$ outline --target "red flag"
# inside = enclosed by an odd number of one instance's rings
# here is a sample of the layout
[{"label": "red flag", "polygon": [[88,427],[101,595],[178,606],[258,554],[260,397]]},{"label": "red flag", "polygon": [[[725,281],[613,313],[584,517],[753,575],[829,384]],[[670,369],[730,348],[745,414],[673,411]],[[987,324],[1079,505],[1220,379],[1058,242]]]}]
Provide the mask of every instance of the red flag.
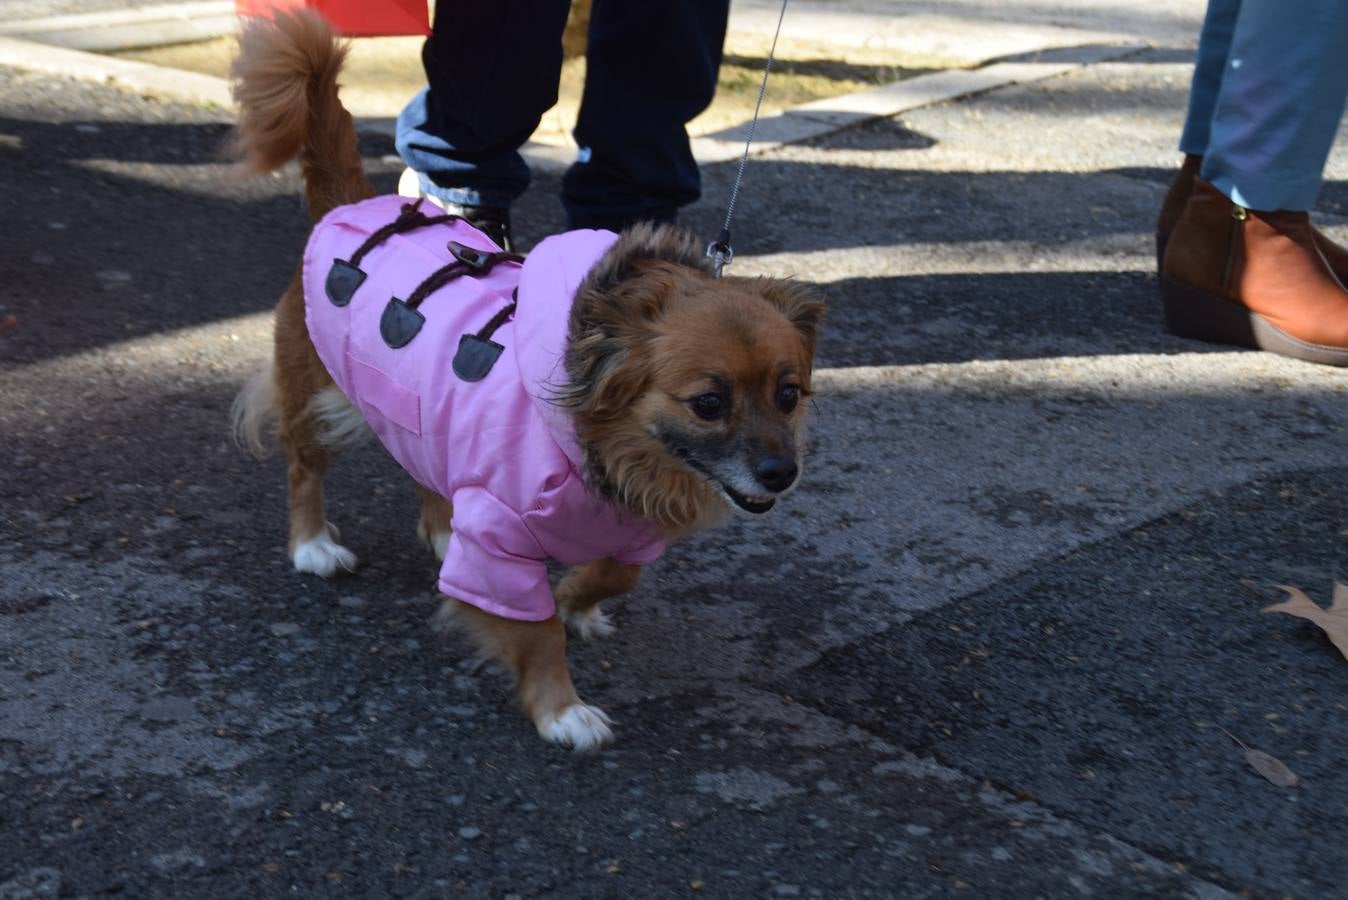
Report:
[{"label": "red flag", "polygon": [[308,7],[320,12],[343,36],[429,35],[430,27],[427,0],[235,0],[236,11],[239,16],[271,15],[276,10]]}]

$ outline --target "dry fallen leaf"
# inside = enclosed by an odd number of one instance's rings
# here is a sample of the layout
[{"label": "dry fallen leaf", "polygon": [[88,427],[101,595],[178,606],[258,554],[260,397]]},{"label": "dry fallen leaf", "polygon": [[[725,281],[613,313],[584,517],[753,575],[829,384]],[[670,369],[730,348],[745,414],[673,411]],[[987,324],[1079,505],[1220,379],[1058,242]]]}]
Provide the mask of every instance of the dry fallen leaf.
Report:
[{"label": "dry fallen leaf", "polygon": [[1258,771],[1266,780],[1280,787],[1296,787],[1298,783],[1298,777],[1286,765],[1276,758],[1260,750],[1245,748],[1245,756],[1250,765]]},{"label": "dry fallen leaf", "polygon": [[1280,760],[1265,752],[1248,747],[1245,743],[1224,728],[1216,726],[1224,734],[1241,747],[1248,763],[1262,776],[1271,783],[1277,786],[1290,788],[1298,786],[1298,777]]},{"label": "dry fallen leaf", "polygon": [[1336,581],[1330,607],[1326,609],[1320,607],[1298,588],[1282,585],[1276,585],[1289,595],[1289,600],[1263,608],[1262,613],[1277,612],[1298,617],[1310,621],[1321,628],[1344,657],[1348,660],[1348,586]]}]

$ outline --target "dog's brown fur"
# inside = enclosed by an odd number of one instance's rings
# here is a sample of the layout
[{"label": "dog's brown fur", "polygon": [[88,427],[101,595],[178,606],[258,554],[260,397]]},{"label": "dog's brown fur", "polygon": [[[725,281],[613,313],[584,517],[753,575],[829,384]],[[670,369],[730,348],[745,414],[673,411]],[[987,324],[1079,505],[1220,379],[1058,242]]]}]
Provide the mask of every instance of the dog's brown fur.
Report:
[{"label": "dog's brown fur", "polygon": [[[730,512],[729,499],[744,507],[765,509],[786,487],[756,488],[765,459],[789,466],[794,483],[822,303],[799,285],[773,279],[713,278],[693,238],[670,227],[637,226],[627,231],[587,277],[573,304],[566,357],[568,384],[557,386],[555,401],[572,415],[587,461],[585,477],[595,491],[659,525],[670,539],[714,524]],[[345,52],[320,16],[300,11],[246,26],[233,70],[240,113],[236,149],[252,170],[269,172],[298,156],[310,212],[315,221],[334,207],[371,197],[374,192],[361,167],[352,120],[337,98],[337,79]],[[514,672],[523,708],[546,738],[585,749],[609,738],[604,714],[580,702],[566,667],[564,617],[584,632],[608,628],[597,604],[634,586],[640,569],[603,559],[573,569],[556,588],[559,615],[541,623],[507,620],[451,600],[443,612],[466,625],[484,651]],[[273,415],[288,461],[291,551],[336,532],[327,519],[321,482],[334,449],[323,438],[323,424],[335,387],[307,337],[302,286],[297,274],[277,307],[274,366],[245,389],[236,405],[236,425],[255,448],[263,420]],[[431,545],[448,535],[452,510],[447,500],[423,489],[419,534]],[[348,550],[342,552],[322,575],[355,562]],[[707,394],[716,394],[719,413],[710,420],[704,415]]]}]

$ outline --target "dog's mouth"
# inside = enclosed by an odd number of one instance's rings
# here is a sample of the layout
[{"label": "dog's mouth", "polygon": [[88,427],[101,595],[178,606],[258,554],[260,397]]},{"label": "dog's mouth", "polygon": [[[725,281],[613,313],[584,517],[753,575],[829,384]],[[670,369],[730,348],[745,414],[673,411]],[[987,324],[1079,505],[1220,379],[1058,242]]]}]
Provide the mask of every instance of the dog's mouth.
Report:
[{"label": "dog's mouth", "polygon": [[741,509],[752,514],[761,515],[772,509],[775,503],[775,497],[771,495],[746,495],[732,488],[695,459],[686,450],[680,449],[675,454],[687,465],[701,476],[710,484]]},{"label": "dog's mouth", "polygon": [[753,514],[763,514],[769,511],[775,504],[775,498],[770,496],[753,497],[745,495],[718,481],[715,484],[738,506],[742,509]]}]

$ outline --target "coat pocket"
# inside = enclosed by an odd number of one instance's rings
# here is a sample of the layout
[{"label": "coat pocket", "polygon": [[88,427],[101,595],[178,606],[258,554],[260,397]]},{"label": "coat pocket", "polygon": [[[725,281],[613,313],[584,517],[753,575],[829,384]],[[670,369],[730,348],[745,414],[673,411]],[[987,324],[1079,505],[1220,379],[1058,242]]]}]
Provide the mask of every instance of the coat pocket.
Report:
[{"label": "coat pocket", "polygon": [[402,385],[391,376],[347,353],[347,358],[353,391],[361,406],[372,406],[382,414],[385,419],[416,436],[421,436],[421,421],[420,398],[418,394]]}]

